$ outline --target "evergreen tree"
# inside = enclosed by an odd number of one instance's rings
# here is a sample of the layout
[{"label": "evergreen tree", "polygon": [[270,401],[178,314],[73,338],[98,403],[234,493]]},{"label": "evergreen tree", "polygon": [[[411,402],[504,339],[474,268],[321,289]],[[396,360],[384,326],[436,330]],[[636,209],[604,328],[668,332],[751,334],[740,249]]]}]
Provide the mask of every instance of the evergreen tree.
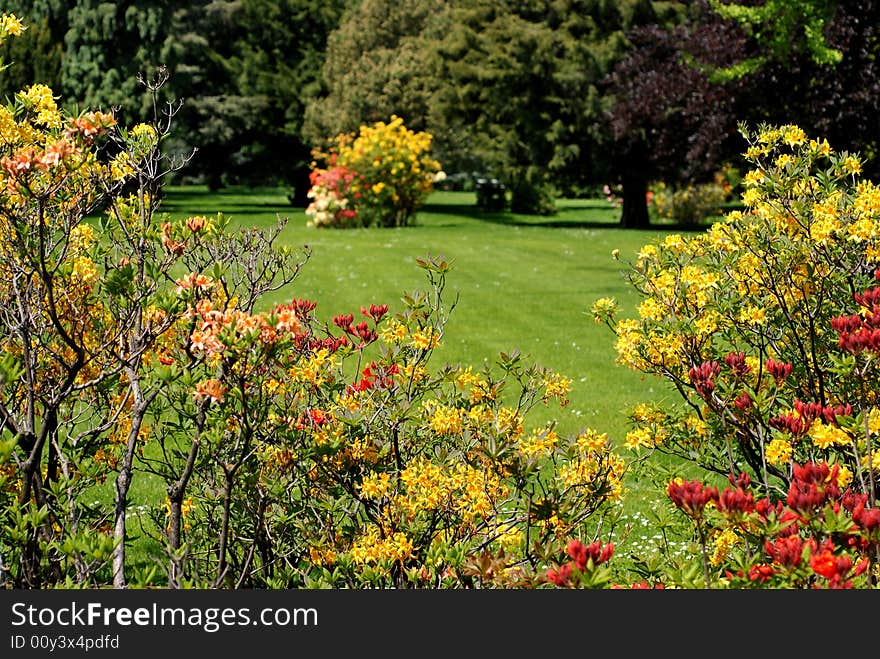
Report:
[{"label": "evergreen tree", "polygon": [[642,1],[620,3],[609,0],[534,0],[526,3],[497,0],[416,1],[400,4],[363,0],[345,15],[339,28],[329,37],[324,76],[327,92],[307,107],[305,135],[314,143],[338,133],[355,130],[359,124],[399,115],[410,127],[434,133],[436,154],[449,172],[478,170],[499,175],[512,189],[512,207],[519,212],[551,212],[553,192],[576,193],[597,180],[605,166],[596,129],[604,100],[596,88],[625,44],[624,30],[636,21],[656,20],[653,3]]},{"label": "evergreen tree", "polygon": [[448,3],[442,0],[415,0],[403,3],[392,3],[381,0],[363,0],[356,3],[343,15],[339,24],[329,35],[322,75],[323,90],[320,95],[310,100],[305,112],[304,137],[317,147],[337,134],[355,132],[361,124],[390,119],[394,113],[403,119],[408,128],[417,131],[426,130],[438,72],[436,57],[429,47],[441,25],[447,25]]},{"label": "evergreen tree", "polygon": [[36,82],[47,85],[56,92],[61,92],[61,70],[64,36],[67,30],[67,4],[62,0],[11,0],[5,2],[3,11],[13,13],[24,21],[26,29],[23,34],[0,45],[0,60],[12,65],[0,72],[0,100],[10,98],[19,91]]},{"label": "evergreen tree", "polygon": [[62,93],[65,98],[74,100],[84,107],[95,109],[117,108],[123,124],[144,120],[152,115],[151,101],[139,81],[139,76],[151,80],[166,63],[172,12],[177,3],[170,0],[121,0],[117,2],[102,2],[98,0],[78,0],[69,7],[67,15],[68,25],[64,40],[65,48],[62,64]]},{"label": "evergreen tree", "polygon": [[319,91],[326,36],[337,24],[344,7],[344,0],[325,1],[313,0],[210,0],[191,4],[174,15],[174,43],[169,59],[175,74],[171,87],[184,102],[178,143],[182,150],[194,145],[199,149],[187,173],[202,177],[215,189],[227,183],[287,184],[293,189],[293,203],[305,206],[311,146],[301,138],[306,100]]}]

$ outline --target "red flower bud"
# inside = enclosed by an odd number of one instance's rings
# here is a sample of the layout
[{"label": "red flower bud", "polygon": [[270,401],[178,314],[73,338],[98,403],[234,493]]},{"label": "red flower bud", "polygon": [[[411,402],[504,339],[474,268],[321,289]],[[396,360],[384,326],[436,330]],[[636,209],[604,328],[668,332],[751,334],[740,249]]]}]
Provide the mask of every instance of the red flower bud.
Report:
[{"label": "red flower bud", "polygon": [[717,487],[706,487],[700,482],[695,480],[678,483],[674,481],[670,483],[667,489],[667,494],[675,505],[689,516],[695,519],[700,518],[706,505],[711,501],[717,501],[718,497]]},{"label": "red flower bud", "polygon": [[785,380],[792,373],[792,365],[784,362],[779,362],[771,358],[768,358],[765,364],[767,370],[777,383],[778,384]]}]

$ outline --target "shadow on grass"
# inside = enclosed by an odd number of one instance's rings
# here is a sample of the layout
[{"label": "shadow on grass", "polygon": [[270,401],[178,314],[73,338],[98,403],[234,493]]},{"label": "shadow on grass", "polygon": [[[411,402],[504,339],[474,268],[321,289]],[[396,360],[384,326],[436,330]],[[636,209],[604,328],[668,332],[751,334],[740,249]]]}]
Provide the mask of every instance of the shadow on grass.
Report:
[{"label": "shadow on grass", "polygon": [[[248,205],[244,206],[230,205],[214,209],[207,209],[203,211],[197,211],[201,214],[213,214],[221,211],[223,215],[234,219],[249,216],[260,216],[265,218],[269,213],[283,217],[297,216],[301,214],[304,210],[291,207],[287,208],[272,204],[267,204],[263,205]],[[191,212],[192,207],[188,205],[183,205],[176,207],[163,204],[162,210],[169,212]]]},{"label": "shadow on grass", "polygon": [[[189,190],[172,189],[164,191],[161,202],[162,210],[170,212],[202,212],[201,208],[206,212],[221,212],[225,215],[264,215],[269,211],[282,215],[291,215],[303,213],[305,208],[293,206],[273,189],[250,189],[234,188],[211,191],[205,189],[196,188]],[[257,201],[261,197],[278,197],[278,201]]]},{"label": "shadow on grass", "polygon": [[591,202],[587,200],[582,203],[568,203],[561,207],[557,215],[548,216],[515,214],[508,211],[484,211],[474,205],[429,203],[422,207],[421,212],[442,216],[445,215],[463,217],[483,222],[508,226],[571,229],[616,229],[632,231],[656,231],[699,232],[707,229],[711,222],[697,225],[665,222],[652,224],[646,227],[626,229],[620,226],[619,218],[603,219],[588,219],[576,217],[559,217],[559,215],[568,216],[579,213],[602,214],[607,215],[607,204],[603,202]]},{"label": "shadow on grass", "polygon": [[[599,199],[567,199],[561,201],[556,215],[528,215],[512,213],[508,211],[484,211],[471,202],[428,202],[420,208],[419,213],[438,217],[463,218],[496,225],[558,229],[618,229],[632,231],[659,231],[696,232],[704,231],[711,224],[711,220],[701,224],[685,224],[666,222],[656,222],[647,227],[628,229],[621,227],[616,212],[610,212],[606,201]],[[166,191],[161,202],[161,211],[176,213],[197,213],[204,214],[220,212],[232,218],[244,218],[252,216],[264,216],[270,213],[282,217],[295,216],[304,213],[305,208],[292,205],[281,197],[276,201],[257,201],[255,197],[279,197],[278,189],[250,189],[237,187],[212,191],[196,188],[186,190],[172,189]]]}]

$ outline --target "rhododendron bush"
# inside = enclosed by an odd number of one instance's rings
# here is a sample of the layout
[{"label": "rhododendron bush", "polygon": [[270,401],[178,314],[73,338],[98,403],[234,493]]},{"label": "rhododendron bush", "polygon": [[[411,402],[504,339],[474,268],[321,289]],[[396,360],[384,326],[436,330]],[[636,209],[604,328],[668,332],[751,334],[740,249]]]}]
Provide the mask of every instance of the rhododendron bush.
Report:
[{"label": "rhododendron bush", "polygon": [[361,126],[357,134],[341,134],[332,139],[326,152],[316,148],[314,155],[317,161],[322,161],[323,167],[315,165],[310,175],[311,185],[308,195],[312,200],[306,210],[310,225],[318,227],[381,226],[389,227],[406,226],[431,192],[435,183],[445,177],[438,161],[431,157],[432,134],[408,130],[400,117],[392,116],[390,121]]},{"label": "rhododendron bush", "polygon": [[[837,561],[833,584],[851,584],[851,575],[865,574],[866,583],[876,583],[878,559],[877,498],[880,473],[880,416],[876,332],[879,295],[876,281],[880,260],[880,188],[860,176],[860,161],[856,154],[835,152],[825,140],[811,139],[795,125],[742,130],[749,146],[745,155],[754,167],[744,178],[743,211],[732,212],[705,232],[689,236],[674,234],[644,246],[626,272],[640,299],[637,318],[617,319],[614,299],[596,300],[593,309],[597,322],[607,322],[615,334],[619,362],[666,381],[680,398],[679,404],[641,404],[634,411],[626,446],[636,452],[664,452],[705,470],[710,485],[694,482],[693,492],[669,486],[674,503],[694,521],[703,552],[713,541],[719,547],[716,566],[743,559],[742,569],[730,570],[734,583],[758,572],[763,583],[777,584],[781,573],[809,561]],[[730,479],[736,504],[711,489],[712,474]],[[711,507],[727,519],[710,523],[700,513]],[[794,554],[783,560],[776,550],[783,541]],[[790,576],[786,585],[814,583],[805,577]],[[788,496],[788,510],[777,507]],[[706,567],[705,582],[714,581]]]}]

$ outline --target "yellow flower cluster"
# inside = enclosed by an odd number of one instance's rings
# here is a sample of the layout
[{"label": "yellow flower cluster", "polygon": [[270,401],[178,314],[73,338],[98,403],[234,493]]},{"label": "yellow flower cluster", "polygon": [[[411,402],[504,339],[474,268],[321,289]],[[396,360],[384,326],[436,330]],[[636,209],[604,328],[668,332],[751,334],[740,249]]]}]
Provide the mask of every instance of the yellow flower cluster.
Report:
[{"label": "yellow flower cluster", "polygon": [[476,405],[486,400],[494,400],[497,395],[497,391],[489,383],[486,379],[477,374],[473,373],[473,368],[469,366],[466,368],[460,368],[455,376],[456,385],[460,390],[467,391],[470,404]]},{"label": "yellow flower cluster", "polygon": [[416,349],[427,350],[435,348],[439,346],[441,342],[440,332],[429,326],[419,329],[411,334],[411,338],[412,344]]},{"label": "yellow flower cluster", "polygon": [[555,431],[546,429],[536,429],[527,436],[520,439],[517,444],[517,451],[521,456],[527,460],[539,457],[545,457],[551,455],[559,443],[559,439],[558,435]]},{"label": "yellow flower cluster", "polygon": [[615,332],[616,336],[615,349],[618,355],[617,362],[636,370],[642,370],[648,367],[647,362],[642,358],[640,349],[645,340],[640,321],[633,319],[623,319],[617,322]]},{"label": "yellow flower cluster", "polygon": [[98,278],[98,271],[93,261],[88,256],[76,256],[73,260],[73,266],[71,278],[73,284],[81,286],[87,291],[92,291]]},{"label": "yellow flower cluster", "polygon": [[69,235],[69,243],[72,250],[77,253],[81,253],[94,245],[96,241],[94,230],[90,224],[82,223],[72,229]]},{"label": "yellow flower cluster", "polygon": [[18,143],[20,139],[19,127],[11,111],[6,106],[0,106],[0,142],[9,145],[14,145]]},{"label": "yellow flower cluster", "polygon": [[667,317],[667,308],[659,301],[654,297],[649,296],[643,299],[639,305],[637,311],[640,317],[646,320],[661,321]]},{"label": "yellow flower cluster", "polygon": [[309,558],[312,563],[316,565],[330,566],[335,564],[337,557],[336,553],[332,548],[311,546],[309,548]]},{"label": "yellow flower cluster", "polygon": [[525,535],[520,528],[514,526],[501,531],[495,541],[499,547],[508,553],[516,553],[522,549],[525,539]]},{"label": "yellow flower cluster", "polygon": [[356,174],[348,187],[359,221],[366,225],[376,223],[388,226],[406,225],[410,216],[433,190],[434,182],[443,178],[440,163],[429,155],[434,136],[426,132],[415,132],[405,127],[402,117],[394,115],[389,122],[380,121],[370,125],[361,125],[357,135],[339,135],[335,140],[337,156],[335,160],[336,165]]},{"label": "yellow flower cluster", "polygon": [[49,128],[59,128],[61,125],[61,116],[51,89],[45,85],[41,84],[33,84],[24,91],[17,93],[19,97],[34,114],[35,112],[34,123]]},{"label": "yellow flower cluster", "polygon": [[139,123],[131,128],[130,135],[134,142],[133,146],[137,153],[144,154],[158,144],[158,135],[154,127],[145,123]]},{"label": "yellow flower cluster", "polygon": [[602,297],[596,300],[590,308],[596,322],[599,323],[607,319],[611,319],[614,315],[617,309],[617,301],[613,298]]},{"label": "yellow flower cluster", "polygon": [[732,548],[742,543],[742,539],[733,528],[727,527],[715,533],[713,540],[713,546],[712,553],[709,560],[711,564],[716,567],[722,564],[730,554]]},{"label": "yellow flower cluster", "polygon": [[623,493],[623,479],[626,467],[624,460],[607,449],[603,453],[586,454],[578,456],[561,466],[558,471],[557,478],[564,488],[593,488],[596,484],[598,479],[603,479],[601,484],[609,500],[619,500]]},{"label": "yellow flower cluster", "polygon": [[870,181],[860,181],[856,187],[853,202],[853,214],[856,220],[866,219],[875,221],[880,214],[880,189],[877,185]]},{"label": "yellow flower cluster", "polygon": [[390,488],[390,475],[386,472],[372,472],[363,478],[360,487],[362,496],[368,499],[378,499],[387,496]]},{"label": "yellow flower cluster", "polygon": [[335,368],[338,362],[338,357],[322,347],[306,359],[288,368],[288,374],[293,381],[315,387],[333,381],[335,377]]},{"label": "yellow flower cluster", "polygon": [[698,266],[684,266],[679,276],[679,285],[683,287],[686,301],[696,309],[700,309],[706,305],[709,301],[713,290],[717,288],[718,284],[718,276],[714,273],[710,272],[703,268]]},{"label": "yellow flower cluster", "polygon": [[790,441],[783,438],[775,438],[767,444],[765,451],[765,457],[768,463],[772,465],[779,466],[787,464],[791,461],[794,449]]},{"label": "yellow flower cluster", "polygon": [[812,424],[808,432],[808,435],[814,444],[821,449],[826,449],[833,446],[847,446],[851,445],[852,441],[851,437],[841,428],[837,426],[824,423],[817,419]]},{"label": "yellow flower cluster", "polygon": [[668,430],[662,426],[658,425],[652,425],[650,426],[641,426],[627,432],[624,443],[625,448],[632,450],[638,450],[642,448],[651,448],[662,445],[665,441],[668,435]]},{"label": "yellow flower cluster", "polygon": [[395,319],[391,319],[382,325],[379,331],[379,337],[385,344],[396,345],[405,341],[409,333],[407,326]]},{"label": "yellow flower cluster", "polygon": [[444,510],[455,514],[466,524],[491,516],[495,509],[495,502],[505,497],[509,491],[497,475],[485,470],[479,470],[465,464],[457,464],[447,467],[419,458],[411,463],[401,472],[400,477],[405,491],[394,500],[394,506],[409,518],[415,518],[427,511]]},{"label": "yellow flower cluster", "polygon": [[571,389],[571,380],[558,373],[549,373],[544,376],[543,382],[544,392],[543,399],[545,403],[553,398],[558,399],[563,407],[569,402],[567,396]]},{"label": "yellow flower cluster", "polygon": [[413,550],[412,541],[402,532],[395,532],[383,537],[376,526],[370,526],[357,539],[349,551],[350,558],[357,564],[384,564],[404,561],[411,557]]},{"label": "yellow flower cluster", "polygon": [[350,464],[365,464],[370,465],[378,463],[380,457],[375,443],[372,437],[368,436],[364,437],[357,437],[348,442],[343,452],[343,456]]},{"label": "yellow flower cluster", "polygon": [[111,159],[108,165],[109,174],[111,179],[116,182],[122,182],[131,177],[135,171],[132,158],[128,152],[121,152]]},{"label": "yellow flower cluster", "polygon": [[691,414],[684,418],[683,422],[684,428],[698,437],[703,438],[707,436],[708,430],[706,422],[695,414]]},{"label": "yellow flower cluster", "polygon": [[748,305],[742,308],[737,316],[737,320],[741,323],[748,325],[754,325],[758,326],[766,324],[767,319],[767,312],[766,308],[750,305]]},{"label": "yellow flower cluster", "polygon": [[880,408],[876,407],[871,407],[867,412],[867,422],[868,432],[873,435],[877,435],[880,434]]},{"label": "yellow flower cluster", "polygon": [[20,19],[13,14],[5,13],[0,15],[0,43],[8,36],[20,36],[26,29],[26,28]]},{"label": "yellow flower cluster", "polygon": [[577,435],[575,442],[576,447],[581,454],[600,453],[604,453],[610,450],[611,446],[606,433],[599,433],[595,430],[591,428],[587,428]]},{"label": "yellow flower cluster", "polygon": [[459,436],[462,432],[464,427],[465,411],[457,408],[440,404],[433,408],[429,422],[431,429],[438,435],[446,435]]},{"label": "yellow flower cluster", "polygon": [[521,413],[514,408],[501,406],[495,414],[495,431],[500,435],[505,435],[514,438],[518,437],[523,434],[523,417]]},{"label": "yellow flower cluster", "polygon": [[839,465],[838,480],[838,484],[841,488],[845,488],[849,487],[852,482],[853,478],[853,474],[851,470],[845,465]]}]

